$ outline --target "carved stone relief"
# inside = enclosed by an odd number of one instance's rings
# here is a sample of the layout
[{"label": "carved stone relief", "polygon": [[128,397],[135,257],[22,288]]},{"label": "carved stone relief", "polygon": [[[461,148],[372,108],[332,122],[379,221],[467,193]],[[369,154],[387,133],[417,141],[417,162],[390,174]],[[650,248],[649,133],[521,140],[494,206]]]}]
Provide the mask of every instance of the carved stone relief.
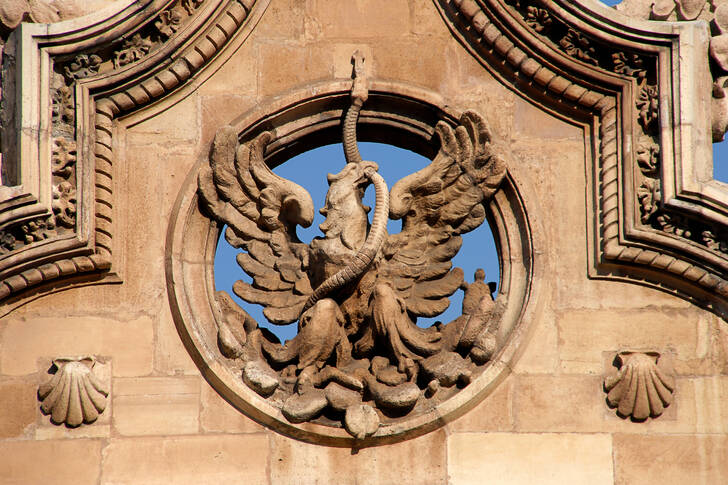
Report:
[{"label": "carved stone relief", "polygon": [[[262,0],[260,9],[254,10],[255,0],[177,0],[170,2],[117,2],[106,19],[93,15],[46,29],[24,23],[12,32],[19,20],[55,21],[99,10],[93,1],[74,8],[71,2],[5,2],[0,15],[3,42],[3,92],[0,96],[2,174],[0,220],[0,300],[37,285],[83,273],[90,274],[86,281],[119,281],[112,268],[115,257],[113,177],[116,169],[113,142],[116,117],[128,114],[163,97],[172,95],[194,74],[200,72],[240,29],[249,32],[269,2]],[[18,85],[29,92],[36,90],[48,96],[16,96]],[[16,62],[22,51],[28,58],[22,63]],[[156,66],[161,62],[167,63],[161,71]]]},{"label": "carved stone relief", "polygon": [[[476,282],[465,284],[462,268],[452,268],[451,258],[458,252],[464,235],[485,222],[485,207],[498,189],[507,171],[502,155],[491,141],[491,133],[483,116],[466,110],[455,129],[442,121],[435,126],[441,149],[429,166],[399,181],[389,190],[375,162],[361,160],[356,143],[356,123],[369,91],[360,70],[361,56],[355,55],[355,76],[350,105],[343,124],[343,139],[347,165],[337,174],[328,174],[329,189],[322,212],[327,218],[320,228],[324,234],[307,245],[298,240],[294,227],[311,225],[314,207],[310,195],[299,185],[276,176],[264,162],[264,153],[272,138],[268,131],[257,135],[252,141],[241,144],[233,127],[220,128],[214,140],[209,163],[201,168],[198,179],[200,201],[206,213],[226,229],[225,238],[239,250],[238,263],[253,280],[252,285],[238,280],[233,289],[244,301],[265,306],[264,314],[272,324],[283,325],[298,321],[298,335],[283,345],[221,291],[215,295],[222,314],[218,322],[218,341],[222,354],[242,367],[242,380],[259,394],[277,405],[292,424],[314,420],[341,423],[352,436],[361,439],[376,432],[382,419],[419,413],[453,394],[454,386],[466,387],[495,353],[499,313],[481,269],[476,274]],[[424,329],[416,326],[417,317],[435,317],[449,307],[448,297],[461,288],[465,289],[462,317]],[[371,227],[361,197],[370,183],[376,188],[376,203]],[[389,218],[403,220],[402,232],[389,235],[385,226]]]},{"label": "carved stone relief", "polygon": [[713,79],[712,92],[712,136],[714,142],[722,141],[728,128],[728,2],[724,0],[693,0],[689,1],[673,0],[624,0],[615,7],[626,14],[638,18],[662,21],[683,21],[704,20],[710,24],[711,37],[709,54],[711,59],[711,71]]},{"label": "carved stone relief", "polygon": [[95,422],[99,416],[106,409],[109,390],[109,382],[104,382],[95,374],[96,358],[88,356],[75,358],[58,358],[53,360],[53,365],[49,371],[52,375],[47,381],[40,385],[38,392],[38,397],[41,402],[41,409],[44,414],[51,416],[51,422],[58,425],[63,424],[69,427],[74,427]]},{"label": "carved stone relief", "polygon": [[[365,78],[355,55],[355,82],[335,81],[305,88],[241,118],[237,125],[219,128],[209,154],[181,194],[168,248],[168,286],[178,328],[187,347],[218,392],[248,415],[289,435],[321,443],[347,445],[388,442],[422,434],[467,411],[505,374],[530,320],[529,298],[534,261],[530,230],[518,192],[507,173],[508,149],[492,136],[485,119],[474,111],[452,112],[437,104],[439,97],[414,86]],[[282,179],[270,169],[288,159],[295,147],[330,139],[331,127],[341,125],[346,162],[339,173],[328,175],[329,189],[322,212],[327,218],[320,228],[323,234],[306,245],[296,237],[295,227],[311,225],[314,208],[310,195],[294,181]],[[432,163],[388,187],[377,168],[388,160],[363,161],[357,148],[356,123],[377,140],[418,140],[408,148],[431,153]],[[273,325],[297,324],[297,336],[283,343],[222,291],[215,291],[211,263],[221,230],[232,246],[241,249],[236,261],[253,282],[238,281],[232,289],[244,302],[263,305],[266,318]],[[488,218],[499,242],[503,276],[496,301],[481,269],[472,280],[450,262],[469,233]],[[462,316],[421,329],[417,318],[439,316],[449,305],[449,296],[463,290]],[[369,184],[377,194],[371,224],[361,198]],[[388,234],[386,224],[390,218],[404,222],[400,234]]]},{"label": "carved stone relief", "polygon": [[616,408],[618,415],[631,418],[636,421],[643,421],[650,417],[656,418],[672,403],[675,386],[674,371],[667,365],[659,352],[622,351],[616,355],[615,360],[616,372],[606,377],[604,381],[604,388],[607,393],[607,402],[610,407]]},{"label": "carved stone relief", "polygon": [[[701,120],[710,118],[710,106],[689,90],[702,84],[701,71],[716,68],[700,58],[702,40],[699,27],[684,23],[672,28],[652,28],[615,27],[618,15],[560,0],[519,1],[483,0],[434,0],[452,31],[482,64],[522,96],[590,126],[592,150],[595,155],[594,220],[598,220],[590,275],[599,278],[633,278],[650,285],[656,272],[668,272],[670,282],[657,285],[719,312],[726,312],[721,300],[728,296],[728,284],[722,275],[728,268],[724,222],[727,205],[719,187],[701,179],[710,147],[703,139]],[[15,140],[3,137],[3,205],[0,215],[0,298],[7,298],[33,286],[81,273],[91,273],[102,281],[119,281],[114,272],[114,199],[112,179],[115,170],[114,135],[115,120],[163,98],[171,104],[170,98],[231,42],[241,43],[269,2],[240,0],[234,2],[181,0],[147,7],[131,2],[119,6],[109,19],[79,22],[67,32],[54,28],[44,30],[25,25],[11,33],[5,50],[3,83],[26,76],[28,88],[47,92],[51,108],[40,105],[45,99],[4,97],[2,126],[28,126]],[[657,93],[676,92],[680,103],[661,105]],[[705,8],[683,10],[682,16],[719,11],[714,1]],[[16,65],[15,54],[20,45],[35,61]],[[60,39],[75,46],[71,50],[55,48]],[[37,61],[41,53],[50,55],[47,66]],[[82,141],[78,133],[95,133]],[[164,61],[164,68],[157,73],[155,66]],[[77,168],[94,165],[88,172]],[[57,174],[51,166],[63,166]],[[77,116],[78,109],[90,116]],[[713,23],[721,30],[720,18]]]}]

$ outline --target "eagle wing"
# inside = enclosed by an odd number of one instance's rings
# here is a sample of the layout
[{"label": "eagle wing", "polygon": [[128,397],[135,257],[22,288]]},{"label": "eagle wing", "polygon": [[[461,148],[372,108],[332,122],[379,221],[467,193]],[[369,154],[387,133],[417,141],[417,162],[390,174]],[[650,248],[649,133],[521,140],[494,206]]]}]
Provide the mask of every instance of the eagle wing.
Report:
[{"label": "eagle wing", "polygon": [[463,271],[459,268],[452,269],[451,259],[456,255],[462,244],[461,235],[478,227],[485,219],[484,203],[492,197],[506,174],[506,163],[494,152],[486,120],[474,111],[467,111],[461,116],[459,125],[454,129],[444,122],[439,122],[435,130],[442,145],[435,158],[427,167],[402,179],[394,185],[390,193],[390,218],[403,220],[401,233],[389,235],[383,247],[381,260],[378,269],[378,281],[386,280],[404,301],[410,315],[429,317],[438,315],[449,307],[449,298],[463,284]]},{"label": "eagle wing", "polygon": [[282,325],[295,322],[312,290],[307,273],[309,250],[296,236],[296,224],[307,228],[313,221],[313,204],[310,194],[300,186],[273,173],[266,164],[263,156],[265,147],[272,138],[269,132],[262,133],[249,143],[239,145],[236,133],[232,127],[226,125],[216,133],[208,165],[201,167],[198,177],[198,192],[202,207],[219,222],[226,225],[225,238],[233,247],[243,250],[237,256],[238,265],[253,279],[252,284],[237,280],[232,290],[245,301],[263,305],[266,318],[273,323]]}]

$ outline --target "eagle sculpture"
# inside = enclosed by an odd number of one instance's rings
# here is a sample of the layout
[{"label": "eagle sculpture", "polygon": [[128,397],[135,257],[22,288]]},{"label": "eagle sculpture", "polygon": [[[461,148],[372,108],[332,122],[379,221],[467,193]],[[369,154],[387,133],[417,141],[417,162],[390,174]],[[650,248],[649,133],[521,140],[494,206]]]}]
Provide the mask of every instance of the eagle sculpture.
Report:
[{"label": "eagle sculpture", "polygon": [[[351,434],[360,438],[373,434],[384,416],[405,415],[446,387],[467,385],[474,369],[488,360],[494,350],[493,299],[481,269],[473,283],[465,284],[463,271],[450,263],[462,245],[462,236],[485,222],[485,203],[494,195],[506,174],[506,165],[494,150],[486,120],[474,111],[465,111],[455,128],[442,121],[434,128],[442,146],[430,165],[398,181],[389,191],[376,163],[360,159],[355,132],[360,108],[367,98],[366,80],[356,64],[351,106],[344,119],[343,138],[347,163],[339,173],[328,175],[329,189],[321,213],[327,217],[320,228],[324,235],[305,245],[296,235],[296,226],[309,227],[314,217],[313,199],[304,188],[273,173],[265,163],[265,149],[273,137],[265,131],[246,143],[240,143],[233,127],[223,127],[216,133],[208,163],[198,172],[199,200],[204,210],[221,225],[226,225],[225,237],[233,247],[241,249],[236,262],[252,279],[252,283],[237,281],[232,290],[246,302],[263,305],[265,317],[276,326],[298,322],[298,335],[284,344],[259,325],[224,292],[218,292],[218,340],[222,354],[241,363],[244,381],[261,395],[279,403],[285,417],[293,422],[309,421],[322,415],[339,416]],[[450,295],[464,288],[463,315],[450,323],[421,328],[416,325],[417,317],[435,317],[448,308]],[[376,189],[376,202],[371,225],[361,197],[371,183]],[[400,234],[387,234],[387,219],[403,220]]]}]

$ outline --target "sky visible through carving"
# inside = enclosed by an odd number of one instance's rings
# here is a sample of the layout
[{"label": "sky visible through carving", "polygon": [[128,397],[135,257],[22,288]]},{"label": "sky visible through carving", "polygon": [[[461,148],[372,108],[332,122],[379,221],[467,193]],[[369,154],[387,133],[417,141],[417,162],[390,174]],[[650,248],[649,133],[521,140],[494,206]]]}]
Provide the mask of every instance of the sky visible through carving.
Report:
[{"label": "sky visible through carving", "polygon": [[[316,210],[316,217],[311,227],[306,229],[299,228],[298,235],[303,242],[309,243],[313,237],[322,235],[318,227],[325,219],[317,212],[323,205],[328,187],[326,173],[337,173],[345,164],[342,146],[337,144],[318,148],[297,156],[275,169],[276,174],[294,181],[308,190],[313,199]],[[481,227],[463,237],[463,246],[453,261],[453,265],[464,269],[467,282],[472,281],[474,271],[481,266],[486,271],[486,281],[499,281],[499,261],[494,241],[489,226],[485,222]],[[225,290],[263,326],[270,328],[283,340],[292,339],[296,333],[296,324],[277,326],[269,324],[262,313],[262,307],[245,303],[232,293],[232,284],[239,279],[252,282],[235,261],[236,251],[221,237],[215,260],[215,280],[217,290]],[[415,153],[389,145],[374,143],[359,143],[363,159],[377,162],[380,168],[379,172],[385,179],[390,189],[394,183],[403,177],[424,167],[430,161]],[[714,178],[728,184],[728,140],[714,144]],[[460,315],[463,292],[459,290],[453,295],[449,309],[437,318],[417,320],[420,326],[429,326],[437,320],[448,322]],[[374,188],[370,187],[363,202],[373,208],[374,204]],[[390,233],[400,232],[401,221],[390,221],[388,227]],[[609,7],[618,4],[621,0],[603,0]]]},{"label": "sky visible through carving", "polygon": [[[305,243],[322,234],[318,227],[326,219],[317,211],[323,206],[328,188],[326,174],[339,172],[346,164],[341,143],[317,148],[295,157],[273,170],[278,175],[291,180],[302,186],[311,194],[315,208],[315,221],[308,229],[298,228],[299,238]],[[499,282],[499,261],[494,241],[487,221],[477,229],[463,236],[463,246],[453,260],[453,266],[463,268],[466,282],[472,282],[476,268],[484,268],[487,281]],[[233,248],[221,237],[215,260],[215,281],[217,290],[226,290],[262,326],[270,328],[283,340],[292,338],[296,332],[296,324],[281,326],[269,324],[263,315],[261,306],[248,304],[237,298],[232,291],[232,284],[239,279],[248,282],[253,282],[234,261],[238,250]],[[411,151],[380,143],[359,143],[362,159],[378,162],[379,172],[386,181],[389,189],[400,179],[425,167],[431,161]],[[419,318],[417,323],[422,326],[429,326],[437,320],[447,323],[461,315],[463,291],[459,290],[450,299],[450,307],[439,317],[428,319]],[[365,195],[364,204],[372,208],[370,222],[374,211],[374,187],[370,186]],[[398,233],[401,229],[401,221],[389,220],[388,233]]]}]

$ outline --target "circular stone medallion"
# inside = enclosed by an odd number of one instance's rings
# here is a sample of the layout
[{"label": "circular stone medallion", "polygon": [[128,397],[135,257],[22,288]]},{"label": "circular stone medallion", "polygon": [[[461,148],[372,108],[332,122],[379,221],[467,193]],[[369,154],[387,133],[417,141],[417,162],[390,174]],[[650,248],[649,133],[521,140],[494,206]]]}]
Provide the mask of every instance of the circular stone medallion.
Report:
[{"label": "circular stone medallion", "polygon": [[[317,443],[352,446],[386,443],[423,434],[461,415],[486,396],[505,375],[523,338],[534,261],[529,226],[521,198],[508,171],[509,155],[493,138],[483,117],[472,111],[453,113],[440,106],[436,95],[410,86],[372,81],[366,104],[350,103],[349,82],[329,83],[293,95],[218,130],[208,156],[197,165],[180,194],[168,235],[167,256],[168,287],[176,322],[183,341],[210,384],[233,405],[256,420],[286,434]],[[293,181],[276,176],[270,168],[307,149],[337,141],[343,120],[346,164],[338,174],[330,174],[321,235],[308,245],[297,240],[295,226],[312,224],[314,208],[309,193]],[[232,290],[247,303],[263,305],[265,315],[272,324],[298,323],[298,335],[284,344],[257,322],[224,291],[215,292],[213,262],[219,236],[222,230],[228,242],[240,251],[237,262],[253,283],[237,282]],[[468,233],[483,223],[490,223],[498,247],[501,266],[500,291],[495,301],[479,270],[471,283],[450,261]],[[361,161],[356,148],[356,128],[369,141],[383,141],[421,153],[434,161],[388,188],[374,162]],[[455,291],[464,291],[461,317],[423,329],[416,325],[417,318],[441,315]],[[373,184],[377,195],[371,225],[361,200],[365,187]],[[385,229],[388,219],[402,219],[402,232],[390,235]]]}]

